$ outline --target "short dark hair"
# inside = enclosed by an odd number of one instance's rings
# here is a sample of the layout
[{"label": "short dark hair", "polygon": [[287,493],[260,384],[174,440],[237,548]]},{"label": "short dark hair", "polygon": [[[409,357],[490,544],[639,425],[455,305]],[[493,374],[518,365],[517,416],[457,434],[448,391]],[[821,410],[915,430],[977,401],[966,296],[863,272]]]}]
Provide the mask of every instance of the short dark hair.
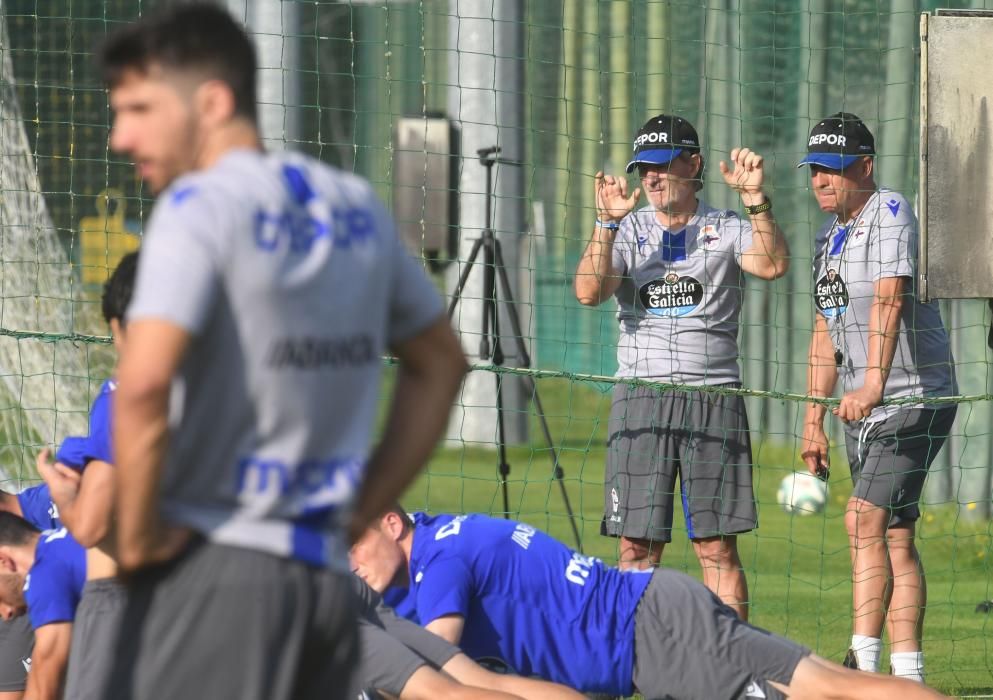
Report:
[{"label": "short dark hair", "polygon": [[[397,502],[383,513],[381,517],[384,517],[389,514],[397,514],[404,524],[403,534],[406,534],[413,526],[413,521],[408,513],[399,502]],[[377,522],[377,528],[380,526]]]},{"label": "short dark hair", "polygon": [[256,123],[256,73],[257,61],[254,45],[242,26],[223,8],[209,2],[184,2],[171,4],[146,14],[136,22],[128,25],[110,35],[100,49],[98,61],[105,82],[110,88],[120,83],[126,72],[132,70],[145,74],[155,65],[168,69],[203,72],[207,78],[224,81],[234,93],[235,113]]},{"label": "short dark hair", "polygon": [[124,255],[104,286],[101,303],[103,316],[108,325],[113,318],[123,322],[127,308],[131,301],[136,274],[139,252],[135,251]]},{"label": "short dark hair", "polygon": [[37,535],[39,531],[28,522],[21,517],[6,511],[0,511],[0,546],[18,546],[28,544],[34,535]]}]

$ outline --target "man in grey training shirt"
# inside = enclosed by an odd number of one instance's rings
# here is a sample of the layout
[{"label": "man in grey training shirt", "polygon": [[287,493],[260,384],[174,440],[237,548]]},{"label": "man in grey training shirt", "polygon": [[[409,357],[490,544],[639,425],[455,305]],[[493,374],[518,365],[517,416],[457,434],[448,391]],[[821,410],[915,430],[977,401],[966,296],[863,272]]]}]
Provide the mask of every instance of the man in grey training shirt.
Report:
[{"label": "man in grey training shirt", "polygon": [[[835,414],[845,423],[845,440],[854,487],[845,515],[853,563],[853,637],[846,664],[867,671],[877,671],[884,620],[888,620],[892,671],[898,675],[923,681],[922,628],[926,599],[924,574],[914,540],[921,492],[929,466],[948,437],[956,412],[955,405],[929,403],[924,399],[958,393],[949,341],[936,303],[924,304],[918,300],[916,284],[918,225],[909,201],[897,192],[876,186],[874,179],[874,136],[854,114],[838,113],[820,121],[810,132],[807,155],[799,166],[809,165],[812,191],[821,209],[831,215],[815,238],[813,269],[815,324],[809,352],[808,393],[816,397],[831,397],[840,376],[844,393]],[[805,416],[802,455],[812,473],[828,467],[828,442],[823,428],[826,406],[810,403]],[[882,405],[884,400],[903,399],[898,405]]]},{"label": "man in grey training shirt", "polygon": [[[114,34],[100,52],[114,118],[110,142],[113,150],[129,154],[158,200],[146,230],[113,406],[118,562],[131,587],[107,697],[145,699],[191,697],[272,700],[343,698],[355,658],[355,607],[348,577],[346,526],[350,512],[358,529],[407,488],[436,443],[467,365],[433,286],[398,241],[392,221],[366,181],[299,154],[263,152],[255,116],[255,51],[243,29],[213,3],[171,4]],[[369,450],[378,403],[383,354],[389,351],[399,359],[391,407],[383,430],[388,439]]]},{"label": "man in grey training shirt", "polygon": [[[592,236],[574,277],[576,298],[585,305],[598,305],[613,296],[619,305],[618,376],[697,387],[740,387],[737,335],[745,272],[769,281],[782,276],[788,269],[788,247],[765,194],[763,157],[743,147],[730,153],[731,166],[719,164],[725,182],[741,196],[749,220],[732,211],[715,209],[698,199],[704,165],[697,133],[691,124],[678,116],[658,115],[639,129],[627,173],[637,168],[650,205],[635,210],[642,189],[628,195],[626,178],[595,174],[597,217]],[[675,480],[678,473],[688,532],[701,565],[705,584],[743,618],[747,618],[747,585],[737,550],[736,535],[756,528],[750,441],[744,403],[740,396],[705,391],[667,390],[618,383],[614,391],[608,438],[603,534],[619,537],[621,567],[658,565],[664,545],[671,540]]]}]

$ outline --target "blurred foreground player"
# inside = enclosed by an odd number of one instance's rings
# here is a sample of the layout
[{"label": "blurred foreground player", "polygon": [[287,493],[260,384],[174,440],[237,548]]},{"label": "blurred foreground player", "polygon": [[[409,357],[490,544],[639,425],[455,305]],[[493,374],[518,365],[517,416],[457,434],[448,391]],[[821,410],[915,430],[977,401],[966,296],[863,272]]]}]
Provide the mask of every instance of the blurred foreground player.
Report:
[{"label": "blurred foreground player", "polygon": [[[133,157],[142,179],[159,197],[145,234],[113,407],[118,563],[129,576],[129,598],[107,697],[140,699],[190,697],[241,700],[323,700],[345,696],[356,656],[355,609],[347,571],[345,527],[350,510],[361,527],[409,485],[439,438],[466,365],[434,287],[398,241],[391,219],[367,182],[302,155],[263,152],[256,123],[255,51],[244,30],[214,4],[167,5],[111,37],[99,55],[114,115],[110,146]],[[389,350],[399,359],[392,403],[384,430],[389,440],[369,450],[379,397],[382,357]]]}]

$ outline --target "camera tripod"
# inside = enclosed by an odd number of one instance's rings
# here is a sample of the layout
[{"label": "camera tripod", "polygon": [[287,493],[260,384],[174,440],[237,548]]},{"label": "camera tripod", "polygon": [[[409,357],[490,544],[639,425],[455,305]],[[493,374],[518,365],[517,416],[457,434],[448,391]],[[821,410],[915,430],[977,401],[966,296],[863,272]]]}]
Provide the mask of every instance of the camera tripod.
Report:
[{"label": "camera tripod", "polygon": [[[499,158],[500,147],[492,146],[477,150],[481,165],[486,168],[485,223],[481,236],[475,241],[463,268],[448,308],[449,319],[453,317],[457,305],[460,301],[470,273],[478,261],[480,250],[483,254],[482,326],[478,357],[489,360],[497,367],[503,366],[505,360],[500,333],[498,294],[502,294],[520,362],[518,366],[526,369],[531,367],[531,361],[523,340],[523,335],[514,295],[507,275],[500,241],[495,236],[492,228],[493,168],[496,163],[520,167],[519,162]],[[523,375],[526,387],[530,392],[552,462],[553,476],[558,483],[573,533],[578,551],[582,551],[581,540],[564,482],[564,472],[559,463],[558,454],[553,441],[534,378],[529,375]],[[510,466],[507,460],[504,413],[503,378],[496,373],[496,386],[498,466],[502,491],[505,518],[509,518],[508,478],[510,473]]]}]

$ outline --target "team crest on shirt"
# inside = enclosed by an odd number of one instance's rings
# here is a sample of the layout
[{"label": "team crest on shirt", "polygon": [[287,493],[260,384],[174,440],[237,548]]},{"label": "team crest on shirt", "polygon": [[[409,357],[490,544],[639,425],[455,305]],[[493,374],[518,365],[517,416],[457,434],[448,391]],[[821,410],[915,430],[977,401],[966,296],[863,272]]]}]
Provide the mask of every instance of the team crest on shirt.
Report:
[{"label": "team crest on shirt", "polygon": [[652,315],[670,317],[684,316],[697,308],[703,299],[703,284],[698,280],[690,276],[683,276],[670,272],[664,278],[652,280],[642,286],[639,290],[639,298],[644,309]]},{"label": "team crest on shirt", "polygon": [[846,284],[836,268],[828,268],[824,275],[816,281],[814,300],[816,308],[826,317],[837,317],[845,313],[849,304],[849,296]]},{"label": "team crest on shirt", "polygon": [[713,250],[717,249],[720,243],[720,234],[716,226],[712,225],[704,225],[701,229],[698,236],[698,245],[706,250]]}]

